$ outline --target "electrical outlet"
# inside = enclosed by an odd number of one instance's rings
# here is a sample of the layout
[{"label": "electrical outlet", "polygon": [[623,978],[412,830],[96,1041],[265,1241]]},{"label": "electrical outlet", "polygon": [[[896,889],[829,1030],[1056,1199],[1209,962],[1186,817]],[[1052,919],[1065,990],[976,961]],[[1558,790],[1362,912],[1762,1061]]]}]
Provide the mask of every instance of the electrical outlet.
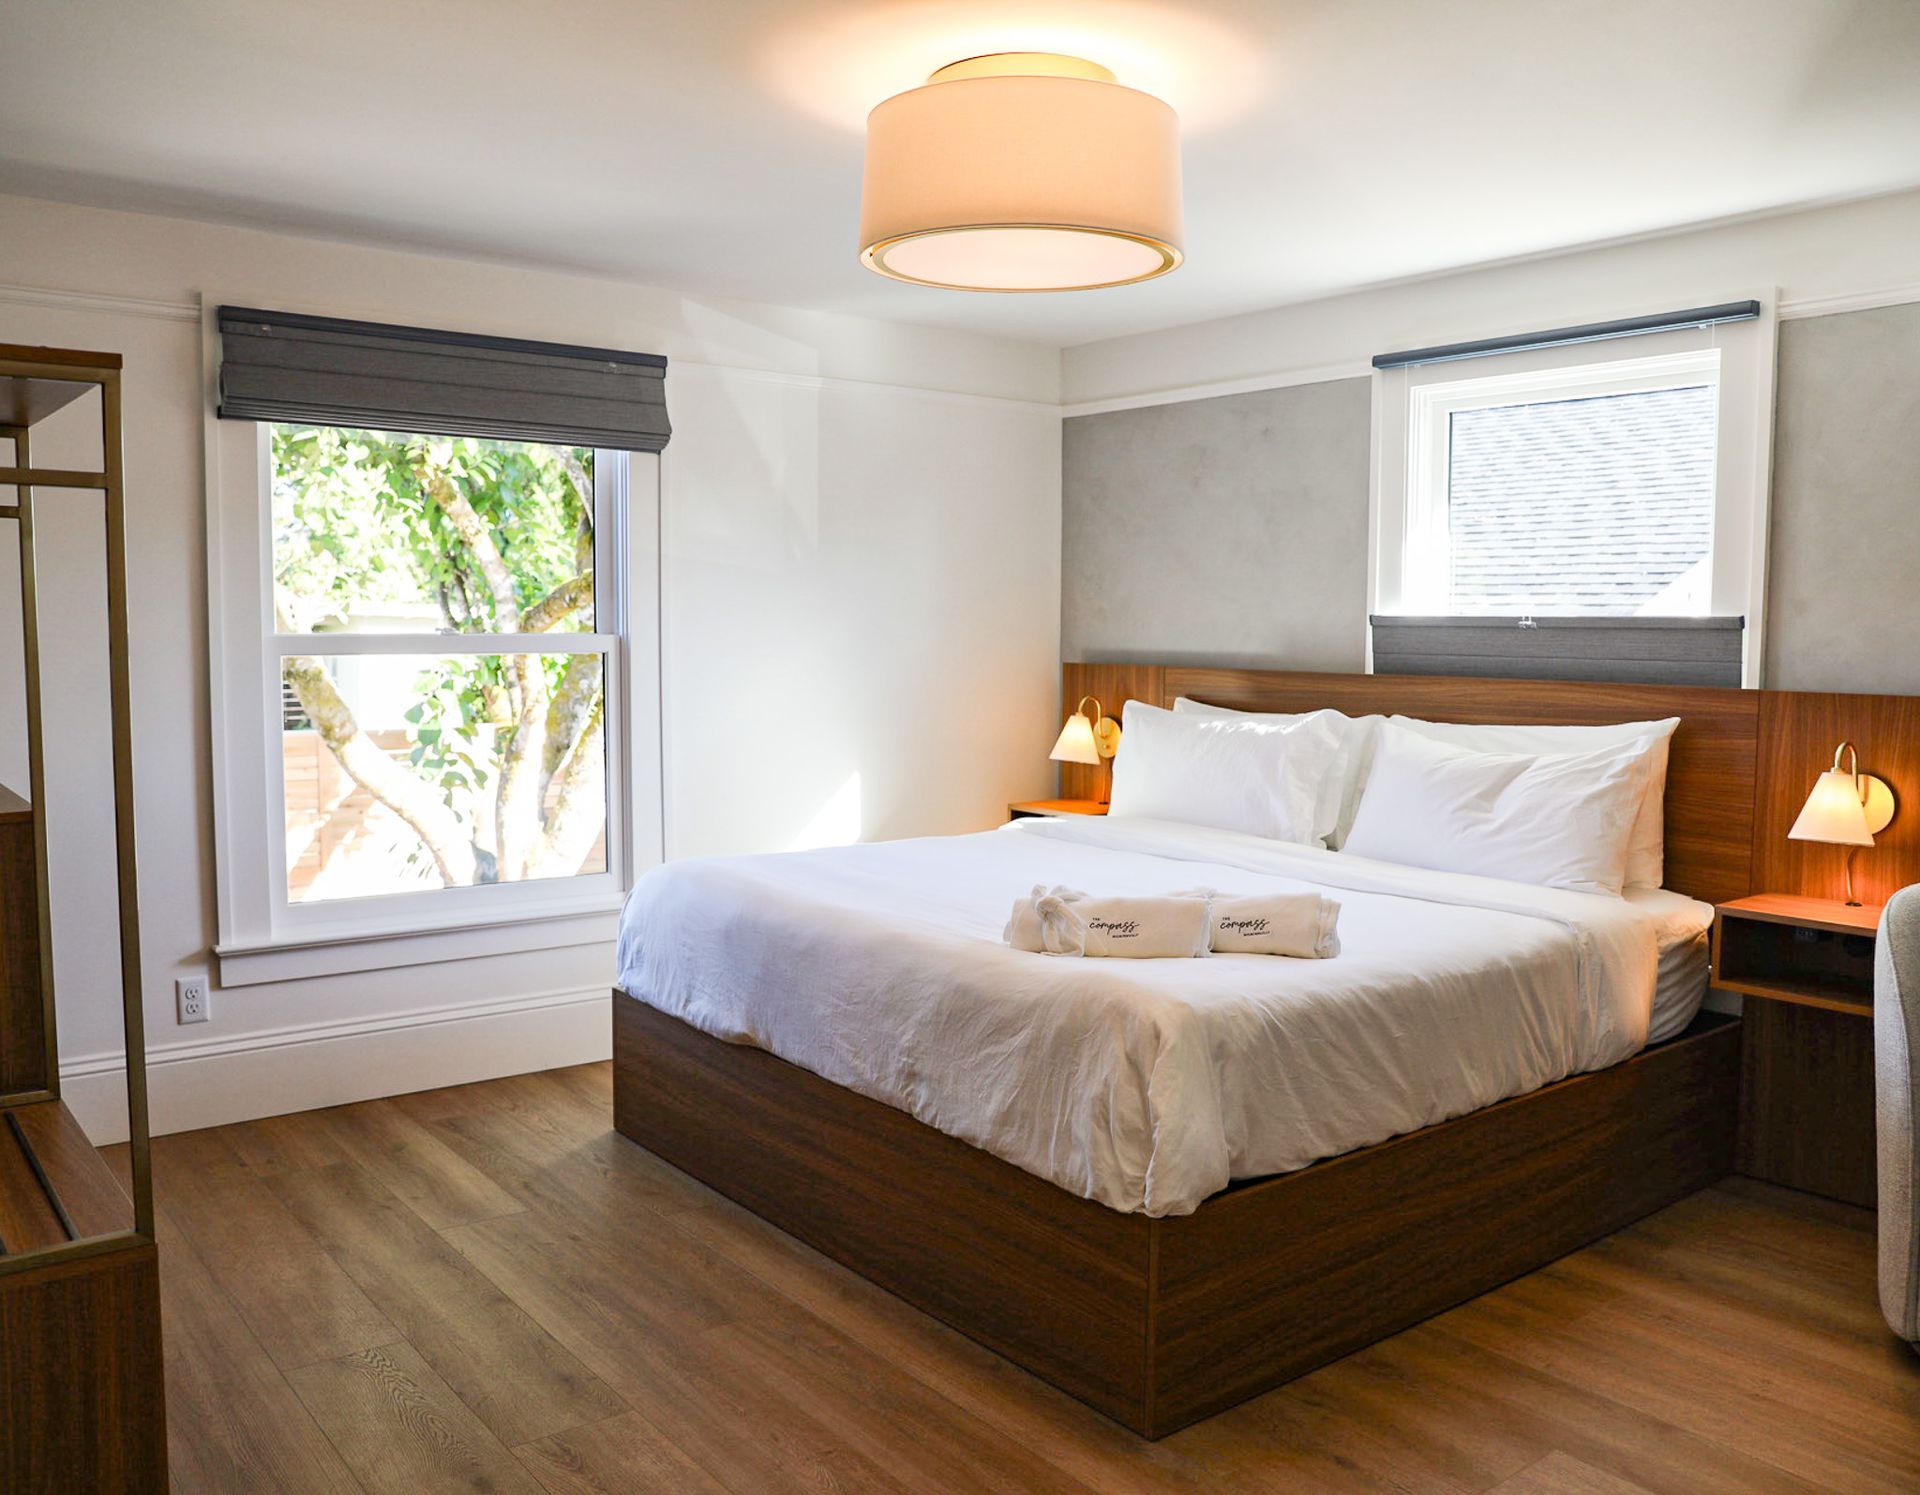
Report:
[{"label": "electrical outlet", "polygon": [[197,975],[176,980],[177,1021],[182,1024],[207,1022],[210,1015],[210,995],[208,979],[205,975]]}]

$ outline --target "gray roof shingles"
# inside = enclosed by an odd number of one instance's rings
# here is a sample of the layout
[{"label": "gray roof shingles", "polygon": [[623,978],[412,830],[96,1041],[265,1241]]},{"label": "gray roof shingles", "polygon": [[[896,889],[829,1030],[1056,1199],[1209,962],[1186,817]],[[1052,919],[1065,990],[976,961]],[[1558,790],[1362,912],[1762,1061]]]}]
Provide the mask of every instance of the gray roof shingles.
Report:
[{"label": "gray roof shingles", "polygon": [[1713,386],[1700,386],[1457,411],[1451,417],[1449,510],[1454,613],[1632,616],[1711,552],[1717,405]]}]

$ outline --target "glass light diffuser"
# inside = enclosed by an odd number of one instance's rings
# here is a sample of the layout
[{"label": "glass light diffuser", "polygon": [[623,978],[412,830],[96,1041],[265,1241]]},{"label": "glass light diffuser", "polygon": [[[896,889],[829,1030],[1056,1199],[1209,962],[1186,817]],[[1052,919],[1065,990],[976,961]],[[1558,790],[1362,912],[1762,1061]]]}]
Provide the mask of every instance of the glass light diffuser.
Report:
[{"label": "glass light diffuser", "polygon": [[862,204],[861,259],[869,268],[899,280],[945,288],[1010,292],[1063,291],[1125,285],[1162,275],[1180,264],[1183,233],[1177,115],[1161,99],[1117,84],[1109,71],[1083,59],[1040,53],[1008,53],[957,62],[933,74],[927,84],[882,102],[869,116]]}]

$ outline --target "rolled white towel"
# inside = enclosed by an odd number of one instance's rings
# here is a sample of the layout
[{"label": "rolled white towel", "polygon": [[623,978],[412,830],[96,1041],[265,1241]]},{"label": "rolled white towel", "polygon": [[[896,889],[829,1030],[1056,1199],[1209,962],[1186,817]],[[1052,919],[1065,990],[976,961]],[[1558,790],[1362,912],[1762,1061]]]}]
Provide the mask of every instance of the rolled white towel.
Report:
[{"label": "rolled white towel", "polygon": [[[1060,886],[1049,889],[1043,885],[1035,885],[1029,895],[1015,900],[1009,922],[1002,934],[1005,942],[1017,949],[1034,953],[1080,953],[1077,948],[1069,952],[1050,951],[1048,939],[1048,925],[1054,926],[1054,943],[1060,943],[1064,916],[1061,905],[1084,898],[1083,893]],[[1041,900],[1048,900],[1047,914],[1042,915]]]},{"label": "rolled white towel", "polygon": [[1091,898],[1075,889],[1035,887],[1030,896],[1016,901],[1003,937],[1016,948],[1048,954],[1116,958],[1190,958],[1208,955],[1209,920],[1207,899],[1194,896]]},{"label": "rolled white towel", "polygon": [[1249,953],[1306,958],[1329,958],[1340,953],[1337,925],[1340,903],[1313,893],[1230,896],[1214,890],[1195,890],[1208,896],[1212,918],[1210,946],[1214,953]]}]

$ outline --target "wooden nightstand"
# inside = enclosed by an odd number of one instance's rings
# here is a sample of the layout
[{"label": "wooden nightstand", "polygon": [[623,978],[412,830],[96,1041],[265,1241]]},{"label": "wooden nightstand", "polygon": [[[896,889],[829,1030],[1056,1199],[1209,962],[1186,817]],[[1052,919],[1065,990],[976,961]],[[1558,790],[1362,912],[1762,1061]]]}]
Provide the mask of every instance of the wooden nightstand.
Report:
[{"label": "wooden nightstand", "polygon": [[1873,964],[1880,906],[1853,907],[1831,900],[1768,893],[1717,906],[1713,934],[1713,986],[1745,997],[1738,1169],[1744,1174],[1869,1207],[1876,1199],[1872,1041]]},{"label": "wooden nightstand", "polygon": [[1090,799],[1050,799],[1009,803],[1008,808],[1009,819],[1032,817],[1053,817],[1077,815],[1103,816],[1108,812],[1108,805]]}]

